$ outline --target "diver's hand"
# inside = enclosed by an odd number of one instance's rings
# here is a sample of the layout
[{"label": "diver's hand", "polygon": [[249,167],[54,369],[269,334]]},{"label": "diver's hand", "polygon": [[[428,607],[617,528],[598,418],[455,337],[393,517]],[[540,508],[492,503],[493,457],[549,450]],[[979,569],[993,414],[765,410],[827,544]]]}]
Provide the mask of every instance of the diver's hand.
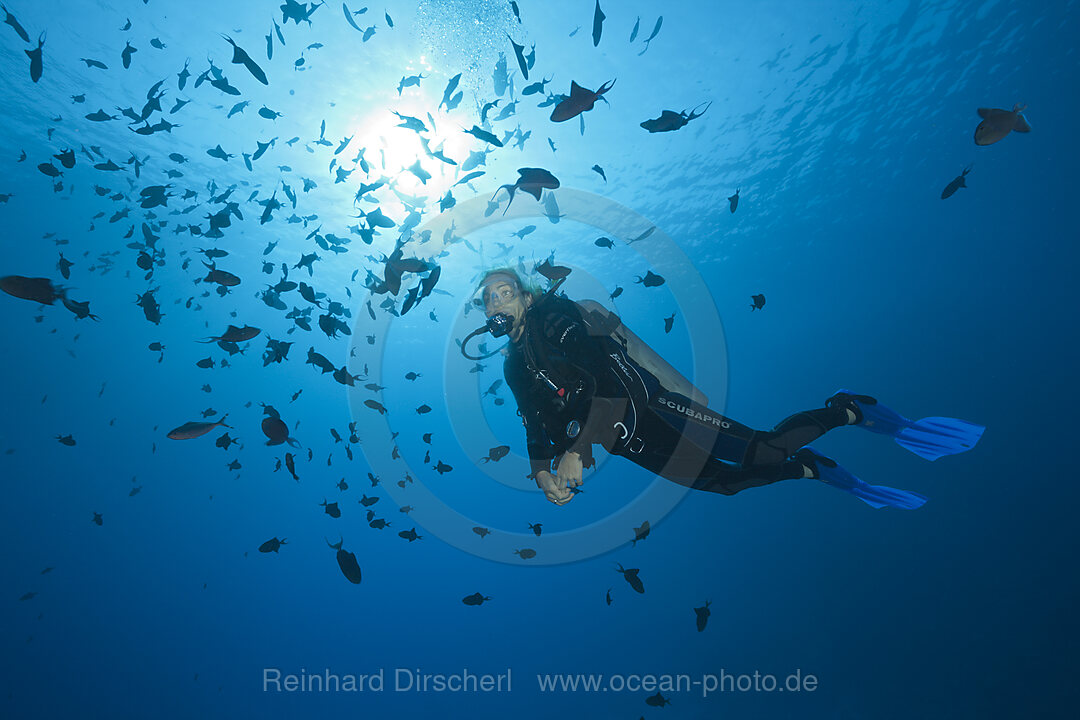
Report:
[{"label": "diver's hand", "polygon": [[557,473],[560,486],[567,488],[572,488],[580,486],[583,482],[582,477],[583,467],[580,454],[568,451],[562,455],[558,462]]},{"label": "diver's hand", "polygon": [[537,485],[544,493],[546,498],[551,502],[557,505],[563,505],[567,503],[573,498],[573,494],[566,487],[565,483],[561,482],[559,478],[548,471],[538,471],[535,476]]}]

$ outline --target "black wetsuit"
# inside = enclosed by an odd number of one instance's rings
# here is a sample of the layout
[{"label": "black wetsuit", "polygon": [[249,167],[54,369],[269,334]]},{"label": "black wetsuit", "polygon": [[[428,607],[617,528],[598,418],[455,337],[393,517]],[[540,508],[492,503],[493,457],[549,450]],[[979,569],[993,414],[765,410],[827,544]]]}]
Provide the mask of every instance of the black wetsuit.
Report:
[{"label": "black wetsuit", "polygon": [[603,323],[563,296],[549,295],[534,303],[525,316],[525,330],[517,342],[511,343],[504,367],[505,378],[516,399],[526,432],[532,475],[552,468],[552,461],[569,450],[581,454],[585,468],[592,465],[592,442],[668,479],[693,488],[730,495],[747,488],[803,476],[803,464],[789,459],[801,448],[829,430],[848,423],[846,409],[836,407],[811,410],[788,417],[771,431],[757,431],[720,415],[686,397],[662,387],[657,378],[632,360]]}]

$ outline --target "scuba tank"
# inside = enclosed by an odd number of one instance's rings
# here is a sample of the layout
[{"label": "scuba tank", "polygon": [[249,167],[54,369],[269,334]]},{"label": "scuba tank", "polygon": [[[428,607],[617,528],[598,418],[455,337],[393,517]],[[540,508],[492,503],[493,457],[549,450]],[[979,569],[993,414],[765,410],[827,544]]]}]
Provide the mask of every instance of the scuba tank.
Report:
[{"label": "scuba tank", "polygon": [[590,334],[609,336],[619,344],[630,359],[657,379],[665,390],[683,395],[701,405],[707,406],[709,401],[705,393],[698,389],[623,323],[620,317],[593,300],[583,300],[576,302],[589,329]]}]

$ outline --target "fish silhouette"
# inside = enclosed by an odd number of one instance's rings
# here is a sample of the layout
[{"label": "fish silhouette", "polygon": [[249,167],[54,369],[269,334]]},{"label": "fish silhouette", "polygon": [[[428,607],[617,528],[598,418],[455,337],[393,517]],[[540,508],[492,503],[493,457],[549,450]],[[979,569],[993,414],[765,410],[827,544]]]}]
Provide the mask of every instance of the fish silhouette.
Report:
[{"label": "fish silhouette", "polygon": [[514,184],[504,185],[499,187],[492,199],[497,195],[500,190],[506,190],[509,195],[509,200],[503,214],[508,210],[513,200],[516,191],[520,190],[531,195],[539,202],[543,189],[553,190],[560,187],[560,181],[550,172],[541,168],[526,168],[518,168],[519,178]]},{"label": "fish silhouette", "polygon": [[687,125],[690,121],[703,115],[711,105],[711,101],[699,113],[696,108],[688,113],[687,111],[677,112],[669,110],[664,110],[659,117],[644,121],[639,125],[650,133],[673,132]]},{"label": "fish silhouette", "polygon": [[647,271],[646,277],[637,276],[636,283],[640,283],[644,285],[644,287],[655,287],[665,284],[665,279],[661,276],[655,274],[651,271]]},{"label": "fish silhouette", "polygon": [[188,422],[168,432],[167,437],[171,439],[180,440],[192,439],[200,437],[208,433],[218,427],[232,427],[225,423],[226,415],[216,422],[204,422],[200,421],[192,422]]},{"label": "fish silhouette", "polygon": [[260,553],[278,552],[281,545],[287,544],[285,538],[279,539],[275,537],[261,544],[258,549]]},{"label": "fish silhouette", "polygon": [[28,34],[15,17],[15,16],[11,14],[3,4],[0,4],[0,8],[5,14],[4,23],[12,27],[13,29],[23,41],[29,43],[30,41]]},{"label": "fish silhouette", "polygon": [[528,80],[528,66],[523,53],[524,51],[524,46],[517,44],[508,34],[507,37],[510,41],[514,50],[517,61],[523,77],[526,80]]},{"label": "fish silhouette", "polygon": [[622,574],[630,586],[637,592],[642,594],[645,592],[643,584],[638,575],[639,569],[634,568],[630,569],[624,569],[621,564],[617,564],[616,571]]},{"label": "fish silhouette", "polygon": [[696,623],[697,631],[700,632],[704,631],[709,617],[711,613],[709,607],[711,603],[707,600],[704,606],[700,607],[694,608],[696,615]]},{"label": "fish silhouette", "polygon": [[126,42],[126,46],[121,54],[123,67],[127,69],[130,67],[132,56],[138,50],[128,42]]},{"label": "fish silhouette", "polygon": [[565,98],[554,107],[550,117],[552,122],[563,122],[578,116],[582,113],[593,109],[596,101],[613,87],[615,81],[614,79],[599,87],[595,92],[582,87],[574,81],[571,82],[570,96]]},{"label": "fish silhouette", "polygon": [[30,59],[30,73],[32,81],[36,83],[40,80],[43,70],[43,63],[42,54],[46,33],[43,31],[39,37],[37,49],[29,50],[23,50]]},{"label": "fish silhouette", "polygon": [[606,18],[606,16],[602,11],[600,5],[599,0],[596,0],[594,14],[592,32],[592,38],[594,47],[598,46],[601,38],[603,22]]},{"label": "fish silhouette", "polygon": [[233,48],[233,54],[232,63],[244,65],[255,78],[264,85],[268,85],[268,80],[264,72],[258,64],[254,62],[250,56],[241,48],[227,35],[221,35]]},{"label": "fish silhouette", "polygon": [[1021,113],[1027,106],[1016,103],[1011,111],[991,108],[978,108],[977,112],[983,120],[977,127],[974,134],[975,145],[984,146],[998,142],[1012,131],[1023,133],[1030,133],[1031,127]]},{"label": "fish silhouette", "polygon": [[332,544],[327,540],[328,546],[337,551],[336,558],[343,575],[353,584],[359,584],[361,581],[361,570],[354,554],[343,549],[343,538],[336,544]]},{"label": "fish silhouette", "polygon": [[970,165],[964,169],[961,174],[948,183],[941,193],[941,199],[946,199],[954,194],[959,188],[966,188],[965,178],[972,168]]}]

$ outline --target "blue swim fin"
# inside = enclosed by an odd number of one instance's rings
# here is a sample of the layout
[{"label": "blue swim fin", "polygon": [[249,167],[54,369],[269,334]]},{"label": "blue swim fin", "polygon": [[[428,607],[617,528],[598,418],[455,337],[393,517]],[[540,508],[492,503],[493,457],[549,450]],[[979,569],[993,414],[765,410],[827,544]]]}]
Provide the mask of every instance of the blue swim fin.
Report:
[{"label": "blue swim fin", "polygon": [[942,417],[929,417],[916,421],[911,420],[867,396],[857,395],[847,390],[841,390],[829,400],[841,404],[848,402],[855,404],[862,417],[859,427],[872,432],[892,436],[899,445],[919,456],[931,461],[946,455],[953,455],[972,449],[982,436],[986,427],[958,419]]},{"label": "blue swim fin", "polygon": [[809,465],[822,482],[854,495],[874,508],[893,507],[904,509],[916,509],[924,505],[928,498],[917,493],[884,486],[870,485],[848,472],[834,461],[807,446],[796,454],[795,459],[805,465]]}]

